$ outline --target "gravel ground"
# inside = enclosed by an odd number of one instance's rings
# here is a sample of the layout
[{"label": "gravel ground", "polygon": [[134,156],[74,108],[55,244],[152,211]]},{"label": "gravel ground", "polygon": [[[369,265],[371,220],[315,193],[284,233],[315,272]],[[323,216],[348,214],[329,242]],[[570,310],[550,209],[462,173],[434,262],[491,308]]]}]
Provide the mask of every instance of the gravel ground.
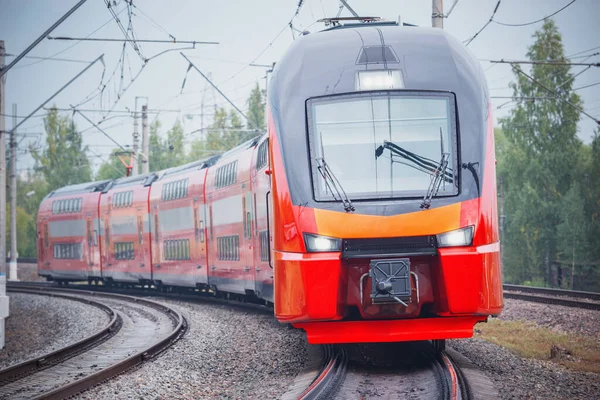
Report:
[{"label": "gravel ground", "polygon": [[591,373],[571,372],[554,363],[521,358],[511,353],[506,349],[481,339],[449,340],[449,346],[467,357],[485,373],[494,383],[500,394],[502,399],[583,399],[587,400],[600,398],[600,375]]},{"label": "gravel ground", "polygon": [[38,276],[37,271],[37,264],[18,263],[17,269],[18,277],[20,281],[46,281],[46,279]]},{"label": "gravel ground", "polygon": [[594,337],[600,340],[600,312],[596,310],[577,309],[577,308],[554,305],[536,303],[513,299],[504,298],[505,306],[498,319],[510,321],[515,320],[524,320],[548,327],[561,332],[568,332],[581,334],[587,336]]},{"label": "gravel ground", "polygon": [[84,338],[100,329],[109,322],[108,314],[96,307],[65,299],[53,298],[47,296],[16,293],[9,293],[10,300],[10,316],[5,320],[6,326],[6,345],[0,352],[0,369],[53,351]]},{"label": "gravel ground", "polygon": [[183,338],[159,357],[126,374],[120,376],[79,395],[78,399],[112,399],[116,398],[155,399],[271,399],[280,397],[306,363],[306,344],[303,332],[289,329],[277,322],[273,316],[261,311],[204,302],[192,303],[164,299],[160,301],[179,310],[187,319],[190,329]]}]

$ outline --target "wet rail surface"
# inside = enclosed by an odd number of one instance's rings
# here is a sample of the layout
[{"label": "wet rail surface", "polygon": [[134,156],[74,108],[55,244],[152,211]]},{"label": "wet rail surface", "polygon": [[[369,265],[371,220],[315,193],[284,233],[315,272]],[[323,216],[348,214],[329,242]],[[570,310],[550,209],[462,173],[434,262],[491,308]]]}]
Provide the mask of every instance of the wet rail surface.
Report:
[{"label": "wet rail surface", "polygon": [[[77,393],[120,373],[161,352],[185,332],[186,323],[179,313],[163,305],[147,300],[126,296],[68,290],[69,296],[79,297],[83,300],[92,298],[115,311],[120,321],[120,328],[115,330],[113,335],[95,346],[47,368],[34,370],[27,374],[21,374],[18,380],[3,383],[0,387],[0,399],[61,398]],[[61,290],[45,288],[39,290],[56,292]]]}]

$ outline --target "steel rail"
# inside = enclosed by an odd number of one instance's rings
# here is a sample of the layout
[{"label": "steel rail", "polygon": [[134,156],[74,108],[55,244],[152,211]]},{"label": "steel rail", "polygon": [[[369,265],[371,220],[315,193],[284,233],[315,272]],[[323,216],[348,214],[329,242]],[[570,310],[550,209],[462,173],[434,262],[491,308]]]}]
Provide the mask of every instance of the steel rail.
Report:
[{"label": "steel rail", "polygon": [[[67,384],[46,392],[37,397],[45,399],[61,399],[69,397],[86,390],[109,379],[121,374],[160,354],[183,336],[187,330],[187,322],[183,316],[175,310],[162,304],[151,300],[119,294],[42,286],[39,286],[31,292],[51,292],[79,294],[80,295],[102,297],[120,300],[138,304],[142,304],[160,311],[166,314],[172,321],[175,326],[171,333],[164,338],[128,357],[119,362],[94,373]],[[10,283],[9,290],[20,287],[19,283]],[[32,289],[34,285],[24,285],[27,289]]]},{"label": "steel rail", "polygon": [[346,372],[348,360],[347,355],[344,349],[330,345],[325,346],[325,363],[320,373],[315,378],[311,384],[302,392],[298,398],[300,400],[317,400],[333,398],[339,387],[343,381]]},{"label": "steel rail", "polygon": [[444,350],[437,355],[445,371],[446,385],[448,389],[447,398],[453,400],[461,399],[462,400],[469,400],[473,398],[472,391],[462,371]]},{"label": "steel rail", "polygon": [[579,308],[595,310],[600,310],[600,303],[596,302],[590,302],[573,300],[564,298],[545,296],[533,294],[514,292],[510,292],[504,291],[504,297],[509,298],[533,302],[537,303],[558,305],[570,307],[575,308]]},{"label": "steel rail", "polygon": [[529,293],[548,294],[546,295],[559,296],[573,297],[580,298],[586,298],[594,300],[600,300],[600,293],[594,292],[579,291],[559,289],[551,288],[535,287],[516,285],[508,284],[504,284],[502,288],[506,291],[516,291]]},{"label": "steel rail", "polygon": [[0,386],[18,379],[25,374],[30,374],[60,363],[84,351],[87,351],[103,342],[114,335],[121,327],[119,315],[114,309],[104,304],[95,301],[68,295],[49,293],[44,293],[37,290],[17,289],[10,289],[11,292],[41,295],[76,301],[96,307],[106,312],[110,318],[109,323],[104,327],[90,335],[76,342],[56,350],[8,367],[0,370]]}]

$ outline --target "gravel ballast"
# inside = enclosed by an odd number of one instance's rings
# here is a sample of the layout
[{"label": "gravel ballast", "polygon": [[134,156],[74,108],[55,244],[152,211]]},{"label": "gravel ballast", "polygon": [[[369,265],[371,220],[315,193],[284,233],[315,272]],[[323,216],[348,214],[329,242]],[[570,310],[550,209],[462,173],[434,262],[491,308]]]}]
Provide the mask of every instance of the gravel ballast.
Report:
[{"label": "gravel ballast", "polygon": [[0,352],[0,369],[50,352],[71,344],[92,334],[108,324],[109,316],[103,311],[93,306],[70,300],[40,295],[16,293],[9,293],[10,303],[10,315],[5,321],[6,326],[5,347]]},{"label": "gravel ballast", "polygon": [[79,395],[80,399],[149,398],[188,399],[245,399],[249,398],[264,399],[280,398],[306,363],[306,344],[303,332],[290,329],[276,321],[272,314],[263,311],[201,301],[187,302],[163,299],[158,300],[182,313],[189,323],[189,329],[185,336],[160,356],[131,371]]},{"label": "gravel ballast", "polygon": [[581,309],[557,305],[535,303],[520,300],[504,298],[504,308],[499,317],[500,320],[505,320],[509,321],[520,320],[532,322],[538,325],[544,326],[560,332],[568,332],[575,333],[600,339],[600,312],[596,310]]},{"label": "gravel ballast", "polygon": [[524,359],[515,355],[506,349],[481,339],[475,339],[450,340],[448,345],[469,359],[480,368],[482,372],[492,380],[502,399],[583,399],[587,400],[600,398],[600,376],[596,374],[570,371],[554,363],[529,359]]}]

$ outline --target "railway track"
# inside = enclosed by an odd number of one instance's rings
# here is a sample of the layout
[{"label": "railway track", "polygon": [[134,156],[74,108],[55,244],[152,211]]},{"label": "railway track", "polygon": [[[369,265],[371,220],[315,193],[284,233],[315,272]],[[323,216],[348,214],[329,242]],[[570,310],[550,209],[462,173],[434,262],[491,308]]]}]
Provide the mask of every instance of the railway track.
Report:
[{"label": "railway track", "polygon": [[159,354],[181,337],[187,329],[187,323],[181,314],[173,309],[151,300],[116,294],[57,288],[38,285],[21,285],[13,283],[9,286],[9,291],[41,295],[50,295],[88,303],[101,308],[110,316],[110,323],[98,332],[74,344],[37,358],[10,367],[0,372],[0,399],[27,399],[31,398],[60,399],[71,396],[124,372]]},{"label": "railway track", "polygon": [[[438,398],[446,400],[468,400],[473,398],[471,389],[461,369],[445,351],[438,352],[427,342],[403,343],[401,347],[415,347],[419,349],[413,354],[392,354],[406,364],[402,368],[391,366],[383,368],[349,362],[349,353],[356,352],[361,346],[350,348],[354,345],[324,346],[319,372],[309,379],[301,376],[299,384],[304,382],[304,388],[298,388],[298,382],[281,399],[288,400],[294,399],[309,400],[383,397],[397,398],[399,394],[405,394],[414,399],[423,399]],[[389,348],[390,344],[376,344],[385,348]]]},{"label": "railway track", "polygon": [[[547,288],[533,287],[514,285],[503,285],[504,295],[507,298],[529,301],[539,303],[559,305],[570,307],[596,310],[600,310],[600,293],[575,291]],[[583,299],[577,300],[573,298]]]}]

